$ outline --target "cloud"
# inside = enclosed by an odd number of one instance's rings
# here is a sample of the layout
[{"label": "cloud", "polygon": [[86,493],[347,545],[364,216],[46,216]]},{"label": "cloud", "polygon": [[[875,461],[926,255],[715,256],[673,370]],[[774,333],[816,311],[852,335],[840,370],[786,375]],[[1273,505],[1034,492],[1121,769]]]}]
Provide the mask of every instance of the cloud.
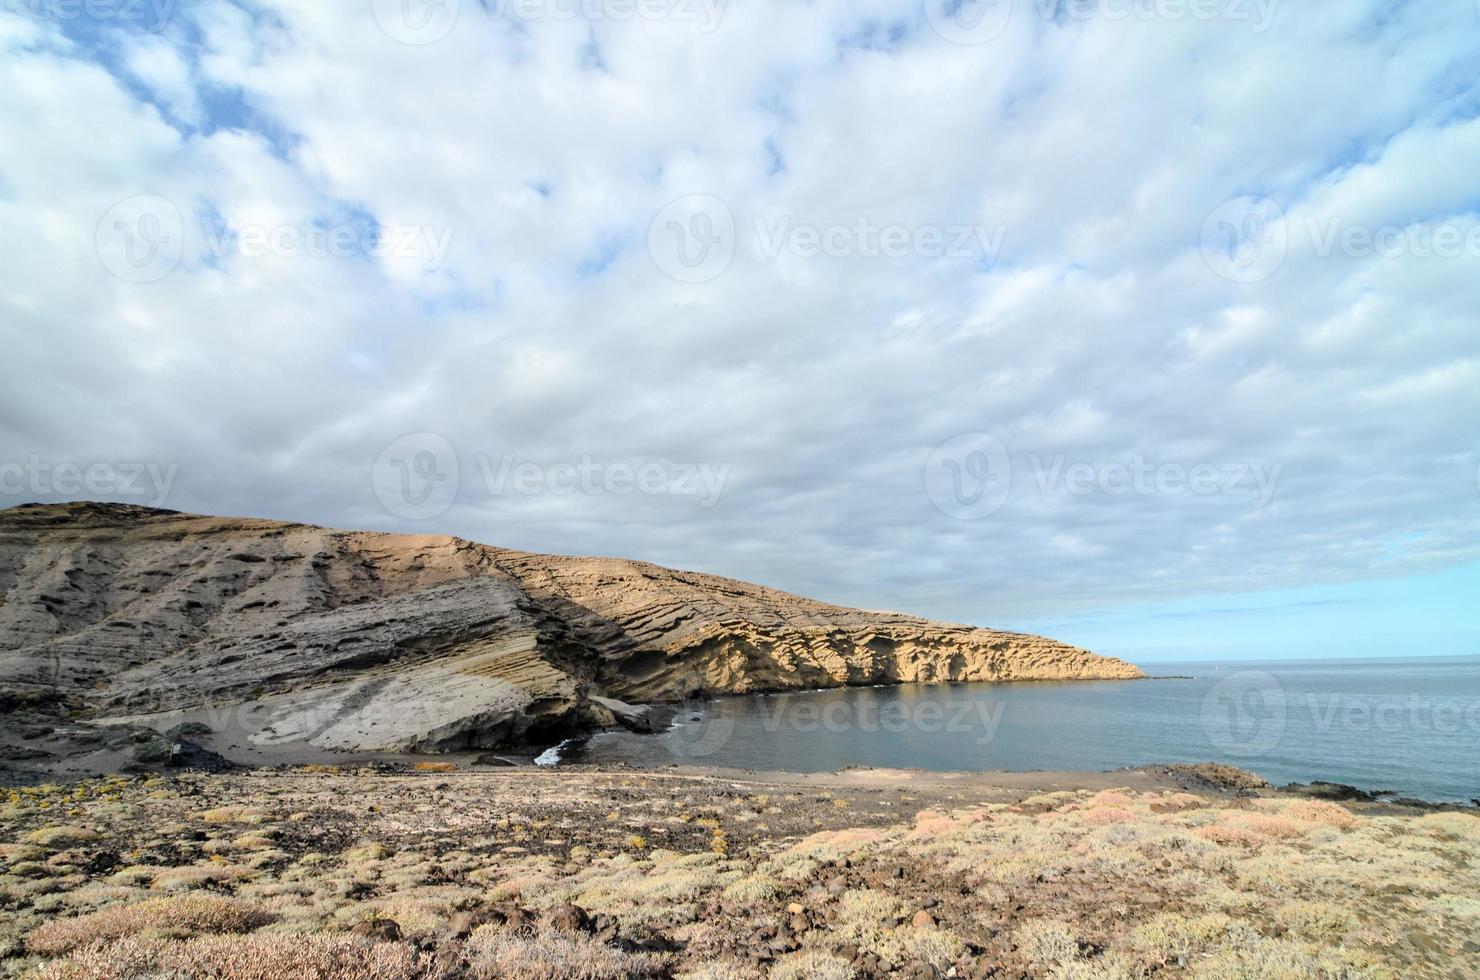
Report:
[{"label": "cloud", "polygon": [[[1045,3],[1018,3],[995,39],[952,44],[920,2],[670,3],[653,19],[616,4],[458,4],[458,19],[431,43],[372,3],[206,3],[175,6],[165,26],[33,16],[0,18],[1,147],[0,461],[178,463],[169,507],[465,536],[524,549],[624,555],[746,578],[847,603],[981,622],[1158,598],[1409,574],[1480,557],[1477,463],[1480,255],[1467,250],[1479,205],[1471,173],[1480,118],[1477,13],[1468,6],[1350,2],[1337,11],[1280,3],[1267,26],[1231,17],[1115,17],[1126,5],[1091,5],[1090,16],[1044,17]],[[373,474],[386,446],[432,432],[453,446],[460,490],[446,512],[416,521],[387,506]],[[599,489],[494,490],[482,475],[502,462],[597,467]],[[1010,471],[986,472],[981,456],[931,462],[936,449],[967,433],[988,433],[1004,446]],[[653,228],[656,215],[689,194],[722,201],[734,231],[718,241],[712,217]],[[669,277],[649,249],[654,240],[701,254],[721,272],[693,283]],[[112,210],[142,194],[171,201],[180,219],[144,227]],[[718,500],[676,489],[685,466],[726,473]],[[1007,479],[1006,501],[988,515],[971,498],[981,478]],[[412,453],[383,472],[412,482],[446,460]],[[66,496],[33,477],[3,501]],[[616,488],[649,463],[653,490]],[[1269,200],[1260,212],[1220,207],[1247,197]]]}]

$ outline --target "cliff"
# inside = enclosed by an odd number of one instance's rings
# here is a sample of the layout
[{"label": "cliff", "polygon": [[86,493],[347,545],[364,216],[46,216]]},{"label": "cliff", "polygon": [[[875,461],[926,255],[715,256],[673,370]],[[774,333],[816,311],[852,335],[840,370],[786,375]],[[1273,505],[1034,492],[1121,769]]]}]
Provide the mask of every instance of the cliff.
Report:
[{"label": "cliff", "polygon": [[558,557],[505,550],[450,537],[344,531],[264,520],[208,517],[119,505],[22,505],[0,515],[0,700],[84,718],[134,722],[154,717],[183,717],[239,732],[254,745],[305,745],[324,750],[443,751],[549,741],[591,726],[650,723],[640,704],[718,694],[879,683],[1140,677],[1138,668],[1048,639],[844,608],[741,582],[617,559]]}]

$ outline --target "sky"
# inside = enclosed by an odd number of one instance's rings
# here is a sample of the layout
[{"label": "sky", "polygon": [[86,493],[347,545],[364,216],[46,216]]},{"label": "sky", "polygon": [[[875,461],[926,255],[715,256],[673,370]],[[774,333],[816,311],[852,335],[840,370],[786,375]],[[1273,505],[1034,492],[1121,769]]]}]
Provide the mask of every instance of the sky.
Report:
[{"label": "sky", "polygon": [[811,0],[317,0],[0,0],[0,504],[86,498],[389,531],[451,534],[524,550],[621,556],[732,576],[855,606],[1036,631],[1130,658],[1480,654],[1480,5],[1470,0]]}]

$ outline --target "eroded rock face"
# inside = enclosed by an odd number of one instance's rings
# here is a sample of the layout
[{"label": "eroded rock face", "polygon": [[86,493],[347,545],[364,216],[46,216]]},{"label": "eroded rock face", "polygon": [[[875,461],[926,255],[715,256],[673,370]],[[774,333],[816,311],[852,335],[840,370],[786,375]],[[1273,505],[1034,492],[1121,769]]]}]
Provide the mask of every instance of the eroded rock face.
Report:
[{"label": "eroded rock face", "polygon": [[838,607],[746,583],[622,560],[567,558],[510,551],[448,537],[341,531],[265,520],[203,517],[117,504],[28,505],[0,512],[0,695],[19,704],[65,705],[85,717],[132,721],[208,711],[233,715],[233,730],[256,746],[308,746],[327,751],[446,751],[545,741],[584,727],[648,724],[637,704],[711,694],[870,683],[1139,677],[1137,667],[1046,639]]}]

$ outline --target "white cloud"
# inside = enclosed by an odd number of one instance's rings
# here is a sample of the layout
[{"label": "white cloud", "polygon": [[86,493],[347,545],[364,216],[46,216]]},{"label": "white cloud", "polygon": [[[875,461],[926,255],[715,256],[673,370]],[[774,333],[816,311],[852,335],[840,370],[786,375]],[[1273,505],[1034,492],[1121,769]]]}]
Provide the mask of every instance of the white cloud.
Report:
[{"label": "white cloud", "polygon": [[[713,32],[686,21],[499,21],[465,0],[458,24],[437,44],[405,45],[386,35],[364,2],[236,5],[217,0],[177,8],[167,31],[0,20],[0,214],[6,287],[0,295],[0,458],[179,462],[172,507],[466,535],[515,547],[631,556],[732,574],[852,603],[978,620],[1129,599],[1396,574],[1477,557],[1480,505],[1475,486],[1480,256],[1319,254],[1310,221],[1474,226],[1478,26],[1470,7],[1353,1],[1337,10],[1282,3],[1268,31],[1222,21],[1042,20],[1038,3],[1020,4],[1002,37],[982,46],[952,45],[930,30],[918,2],[729,3]],[[730,475],[716,507],[676,494],[493,496],[479,483],[477,457],[510,455],[536,462],[727,463]],[[1101,472],[1139,458],[1155,466],[1280,466],[1272,498],[1257,507],[1246,494],[1043,492],[1031,467],[1059,456]],[[853,242],[837,257],[768,252],[755,219],[819,228],[1003,228],[1001,256],[871,258]],[[423,430],[444,434],[462,452],[462,496],[438,521],[409,524],[380,507],[368,474],[391,441]],[[1012,497],[989,519],[957,522],[931,505],[922,470],[934,447],[964,432],[992,432],[1012,453]],[[183,214],[184,258],[169,276],[143,284],[111,276],[93,249],[101,216],[122,199],[144,193],[168,197]],[[736,219],[735,257],[716,280],[682,284],[663,275],[647,252],[649,223],[672,200],[696,192],[722,198]],[[1289,253],[1269,277],[1243,284],[1218,276],[1203,255],[1203,221],[1227,199],[1268,195],[1289,215]],[[350,253],[318,256],[300,243],[248,255],[218,232],[248,228],[354,231]],[[451,234],[444,261],[372,251],[397,229]]]}]

